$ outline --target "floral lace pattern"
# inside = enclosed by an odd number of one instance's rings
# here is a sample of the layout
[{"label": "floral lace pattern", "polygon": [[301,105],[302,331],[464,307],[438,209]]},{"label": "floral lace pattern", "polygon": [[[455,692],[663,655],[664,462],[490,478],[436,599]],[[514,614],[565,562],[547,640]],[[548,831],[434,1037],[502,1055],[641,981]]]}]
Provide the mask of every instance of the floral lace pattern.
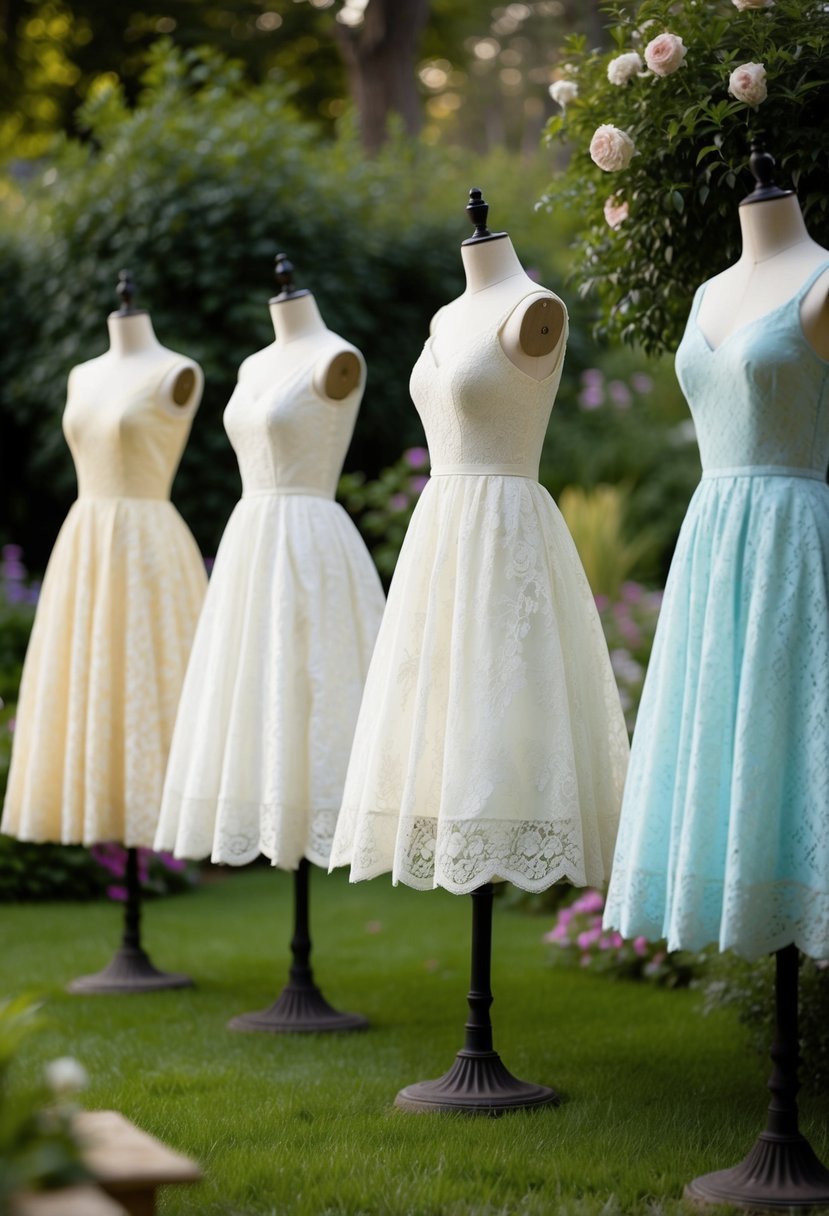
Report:
[{"label": "floral lace pattern", "polygon": [[693,389],[691,401],[705,460],[725,460],[737,468],[704,478],[690,504],[671,567],[635,733],[618,843],[604,921],[629,936],[667,937],[671,948],[697,948],[713,941],[750,959],[794,941],[813,957],[829,958],[829,486],[812,476],[829,462],[829,368],[805,345],[797,306],[809,282],[795,298],[711,351],[695,330],[696,305],[678,359],[682,382]]},{"label": "floral lace pattern", "polygon": [[350,864],[352,881],[391,870],[394,878],[420,888],[439,886],[461,894],[496,876],[537,891],[565,876],[579,883],[604,882],[609,872],[629,746],[620,703],[594,601],[566,525],[551,498],[531,476],[476,472],[477,466],[535,466],[561,371],[561,361],[548,381],[535,382],[512,366],[497,341],[499,325],[477,335],[440,368],[427,347],[412,376],[412,391],[426,426],[433,463],[463,468],[431,479],[414,512],[396,570],[366,684],[332,852],[332,865]]},{"label": "floral lace pattern", "polygon": [[204,566],[192,536],[166,495],[187,436],[194,406],[175,416],[156,399],[153,385],[131,390],[121,401],[103,403],[71,389],[64,420],[82,489],[58,536],[45,576],[21,681],[12,759],[1,830],[24,840],[90,844],[114,840],[132,847],[153,845],[166,761],[188,655],[206,585]]}]

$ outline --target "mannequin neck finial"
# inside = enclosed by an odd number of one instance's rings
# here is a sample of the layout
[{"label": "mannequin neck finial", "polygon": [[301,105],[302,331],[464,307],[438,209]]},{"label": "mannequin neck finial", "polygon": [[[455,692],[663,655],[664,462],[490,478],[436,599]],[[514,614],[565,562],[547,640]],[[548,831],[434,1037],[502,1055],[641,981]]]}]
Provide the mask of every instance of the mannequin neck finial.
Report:
[{"label": "mannequin neck finial", "polygon": [[795,193],[792,189],[781,189],[774,182],[775,160],[760,141],[753,141],[751,145],[751,153],[749,164],[755,180],[755,186],[751,193],[744,197],[738,205],[742,207],[751,204],[789,196]]},{"label": "mannequin neck finial", "polygon": [[295,289],[294,284],[294,267],[285,253],[277,253],[275,261],[275,277],[280,289],[279,293],[270,302],[282,302],[310,294],[306,289]]},{"label": "mannequin neck finial", "polygon": [[480,242],[500,239],[507,236],[506,232],[492,233],[486,225],[489,209],[488,205],[483,198],[481,190],[473,187],[469,192],[469,200],[465,209],[470,222],[476,227],[473,235],[462,242],[462,246],[469,246]]}]

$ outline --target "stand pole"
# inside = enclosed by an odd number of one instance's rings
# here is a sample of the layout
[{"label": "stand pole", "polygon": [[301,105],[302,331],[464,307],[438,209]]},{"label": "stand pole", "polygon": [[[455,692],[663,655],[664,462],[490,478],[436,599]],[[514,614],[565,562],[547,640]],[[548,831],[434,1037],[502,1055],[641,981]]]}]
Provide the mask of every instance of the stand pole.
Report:
[{"label": "stand pole", "polygon": [[775,1029],[771,1052],[773,1066],[768,1085],[771,1094],[766,1127],[743,1162],[734,1167],[701,1176],[685,1186],[685,1197],[704,1204],[730,1204],[759,1211],[801,1210],[829,1206],[829,1174],[799,1131],[797,1106],[799,1054],[798,1014],[798,953],[796,945],[789,945],[776,952],[775,999]]},{"label": "stand pole", "polygon": [[497,1115],[509,1110],[559,1104],[560,1097],[550,1088],[521,1081],[509,1072],[493,1048],[492,1025],[489,1011],[493,1000],[491,989],[491,957],[493,885],[486,883],[471,893],[472,906],[471,979],[468,997],[469,1015],[465,1025],[465,1042],[449,1071],[438,1079],[409,1085],[398,1093],[394,1105],[411,1112],[438,1111],[459,1111],[477,1114]]},{"label": "stand pole", "polygon": [[294,926],[291,941],[292,962],[289,972],[289,981],[274,1004],[264,1010],[235,1016],[228,1024],[229,1029],[241,1031],[260,1031],[274,1033],[297,1032],[334,1032],[364,1029],[368,1024],[367,1019],[360,1014],[342,1013],[330,1006],[314,982],[310,961],[311,945],[309,922],[309,884],[310,864],[306,858],[302,858],[294,875]]},{"label": "stand pole", "polygon": [[125,877],[126,896],[121,946],[107,966],[100,972],[72,980],[67,988],[70,993],[78,994],[139,993],[192,986],[192,980],[185,975],[161,972],[155,967],[142,947],[140,938],[141,896],[137,849],[132,847],[127,849]]}]

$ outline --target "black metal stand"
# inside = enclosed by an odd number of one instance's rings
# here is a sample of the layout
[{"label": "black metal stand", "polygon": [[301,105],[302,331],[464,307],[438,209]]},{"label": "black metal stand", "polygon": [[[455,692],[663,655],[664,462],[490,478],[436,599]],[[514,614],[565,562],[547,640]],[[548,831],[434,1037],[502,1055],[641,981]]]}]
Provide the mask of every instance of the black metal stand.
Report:
[{"label": "black metal stand", "polygon": [[771,1096],[766,1127],[743,1162],[734,1167],[701,1176],[685,1186],[685,1197],[704,1204],[728,1204],[757,1211],[802,1210],[829,1206],[829,1171],[819,1161],[808,1142],[799,1132],[797,1103],[799,1054],[798,1018],[798,952],[796,946],[790,945],[776,952],[776,1022],[771,1054],[773,1069],[768,1084]]},{"label": "black metal stand", "polygon": [[192,980],[184,974],[166,973],[157,970],[140,944],[141,899],[136,848],[129,848],[127,852],[126,877],[127,899],[125,905],[122,944],[107,967],[95,974],[80,977],[70,982],[67,988],[70,993],[82,994],[139,993],[192,986]]},{"label": "black metal stand", "polygon": [[361,1014],[341,1013],[330,1006],[314,983],[310,962],[311,944],[309,928],[309,861],[303,858],[294,874],[294,930],[291,942],[293,960],[289,974],[289,981],[274,1004],[265,1010],[239,1015],[228,1023],[228,1029],[243,1031],[258,1031],[274,1033],[299,1032],[333,1032],[365,1029],[369,1023]]},{"label": "black metal stand", "polygon": [[506,1111],[560,1103],[559,1095],[553,1089],[519,1080],[511,1074],[493,1049],[492,1028],[489,1011],[493,998],[490,989],[493,887],[488,882],[471,893],[472,912],[471,988],[468,995],[469,1017],[465,1025],[465,1042],[449,1071],[438,1079],[409,1085],[398,1093],[394,1105],[412,1112],[455,1111],[478,1114],[497,1115]]}]

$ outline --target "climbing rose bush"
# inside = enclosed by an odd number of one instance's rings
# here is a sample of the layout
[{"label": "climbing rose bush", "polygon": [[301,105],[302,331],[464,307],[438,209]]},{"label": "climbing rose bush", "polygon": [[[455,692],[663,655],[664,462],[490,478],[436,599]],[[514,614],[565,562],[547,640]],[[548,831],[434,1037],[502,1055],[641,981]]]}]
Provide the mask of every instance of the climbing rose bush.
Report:
[{"label": "climbing rose bush", "polygon": [[[829,108],[829,5],[820,0],[699,0],[678,4],[663,0],[607,6],[609,50],[597,52],[582,35],[569,37],[560,48],[562,85],[567,84],[567,105],[548,122],[546,140],[565,144],[564,162],[539,203],[556,220],[562,213],[577,216],[572,277],[580,294],[594,303],[596,336],[637,345],[656,355],[677,348],[696,287],[738,259],[741,250],[737,204],[755,185],[748,166],[751,141],[761,140],[776,159],[778,185],[796,188],[810,234],[822,245],[829,245]],[[608,218],[608,174],[612,174],[612,210]]]}]

